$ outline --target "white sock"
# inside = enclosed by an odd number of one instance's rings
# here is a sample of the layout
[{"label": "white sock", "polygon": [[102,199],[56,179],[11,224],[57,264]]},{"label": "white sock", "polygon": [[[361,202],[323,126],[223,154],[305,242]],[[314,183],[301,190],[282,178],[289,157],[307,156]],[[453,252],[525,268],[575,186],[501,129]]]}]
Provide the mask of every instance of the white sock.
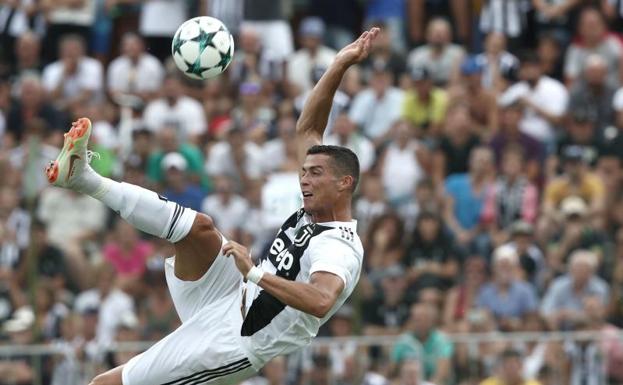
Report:
[{"label": "white sock", "polygon": [[124,219],[138,229],[149,234],[165,239],[173,243],[177,242],[184,238],[190,231],[197,213],[193,210],[169,201],[154,192],[135,185],[117,182],[99,175],[88,166],[80,183],[78,191],[89,195],[101,201],[118,213]]}]

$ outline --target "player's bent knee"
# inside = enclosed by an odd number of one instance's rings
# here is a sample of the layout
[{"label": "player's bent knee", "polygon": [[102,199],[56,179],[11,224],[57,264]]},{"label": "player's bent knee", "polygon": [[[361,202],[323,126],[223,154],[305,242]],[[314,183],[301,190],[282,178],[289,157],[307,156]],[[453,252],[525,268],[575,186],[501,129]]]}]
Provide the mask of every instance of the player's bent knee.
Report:
[{"label": "player's bent knee", "polygon": [[191,230],[191,234],[195,235],[199,235],[208,233],[217,232],[213,219],[209,216],[205,214],[201,213],[197,213],[196,217]]}]

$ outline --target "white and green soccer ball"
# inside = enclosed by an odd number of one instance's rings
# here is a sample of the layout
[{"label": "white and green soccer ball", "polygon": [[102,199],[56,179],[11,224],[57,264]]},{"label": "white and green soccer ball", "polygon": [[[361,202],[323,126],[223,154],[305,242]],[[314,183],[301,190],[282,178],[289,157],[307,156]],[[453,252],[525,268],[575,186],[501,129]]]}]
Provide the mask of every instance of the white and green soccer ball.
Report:
[{"label": "white and green soccer ball", "polygon": [[223,23],[218,19],[207,16],[201,16],[185,21],[178,29],[174,36],[172,43],[172,55],[177,67],[188,76],[195,79],[207,79],[221,74],[231,62],[234,52],[234,42],[233,37]]}]

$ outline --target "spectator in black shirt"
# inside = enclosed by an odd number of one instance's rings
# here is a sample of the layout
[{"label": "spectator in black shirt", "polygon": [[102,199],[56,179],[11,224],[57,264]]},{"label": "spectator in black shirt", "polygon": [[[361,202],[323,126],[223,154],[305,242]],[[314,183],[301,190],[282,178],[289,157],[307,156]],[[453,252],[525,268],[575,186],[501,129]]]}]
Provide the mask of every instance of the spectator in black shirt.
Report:
[{"label": "spectator in black shirt", "polygon": [[395,265],[385,270],[381,283],[381,290],[375,297],[367,301],[362,304],[362,313],[365,335],[395,335],[400,333],[405,322],[408,319],[410,310],[410,302],[406,295],[407,284],[405,270],[399,265]]}]

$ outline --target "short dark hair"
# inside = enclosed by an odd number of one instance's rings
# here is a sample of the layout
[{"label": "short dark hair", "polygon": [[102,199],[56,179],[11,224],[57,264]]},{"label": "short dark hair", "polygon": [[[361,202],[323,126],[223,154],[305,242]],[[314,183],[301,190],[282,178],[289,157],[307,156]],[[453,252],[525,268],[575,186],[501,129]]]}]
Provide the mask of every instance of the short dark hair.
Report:
[{"label": "short dark hair", "polygon": [[349,176],[353,177],[353,182],[352,191],[354,192],[357,186],[359,180],[360,168],[358,157],[353,151],[345,147],[332,145],[314,145],[307,150],[307,155],[323,154],[329,156],[332,160],[332,166],[335,172],[341,176]]}]

